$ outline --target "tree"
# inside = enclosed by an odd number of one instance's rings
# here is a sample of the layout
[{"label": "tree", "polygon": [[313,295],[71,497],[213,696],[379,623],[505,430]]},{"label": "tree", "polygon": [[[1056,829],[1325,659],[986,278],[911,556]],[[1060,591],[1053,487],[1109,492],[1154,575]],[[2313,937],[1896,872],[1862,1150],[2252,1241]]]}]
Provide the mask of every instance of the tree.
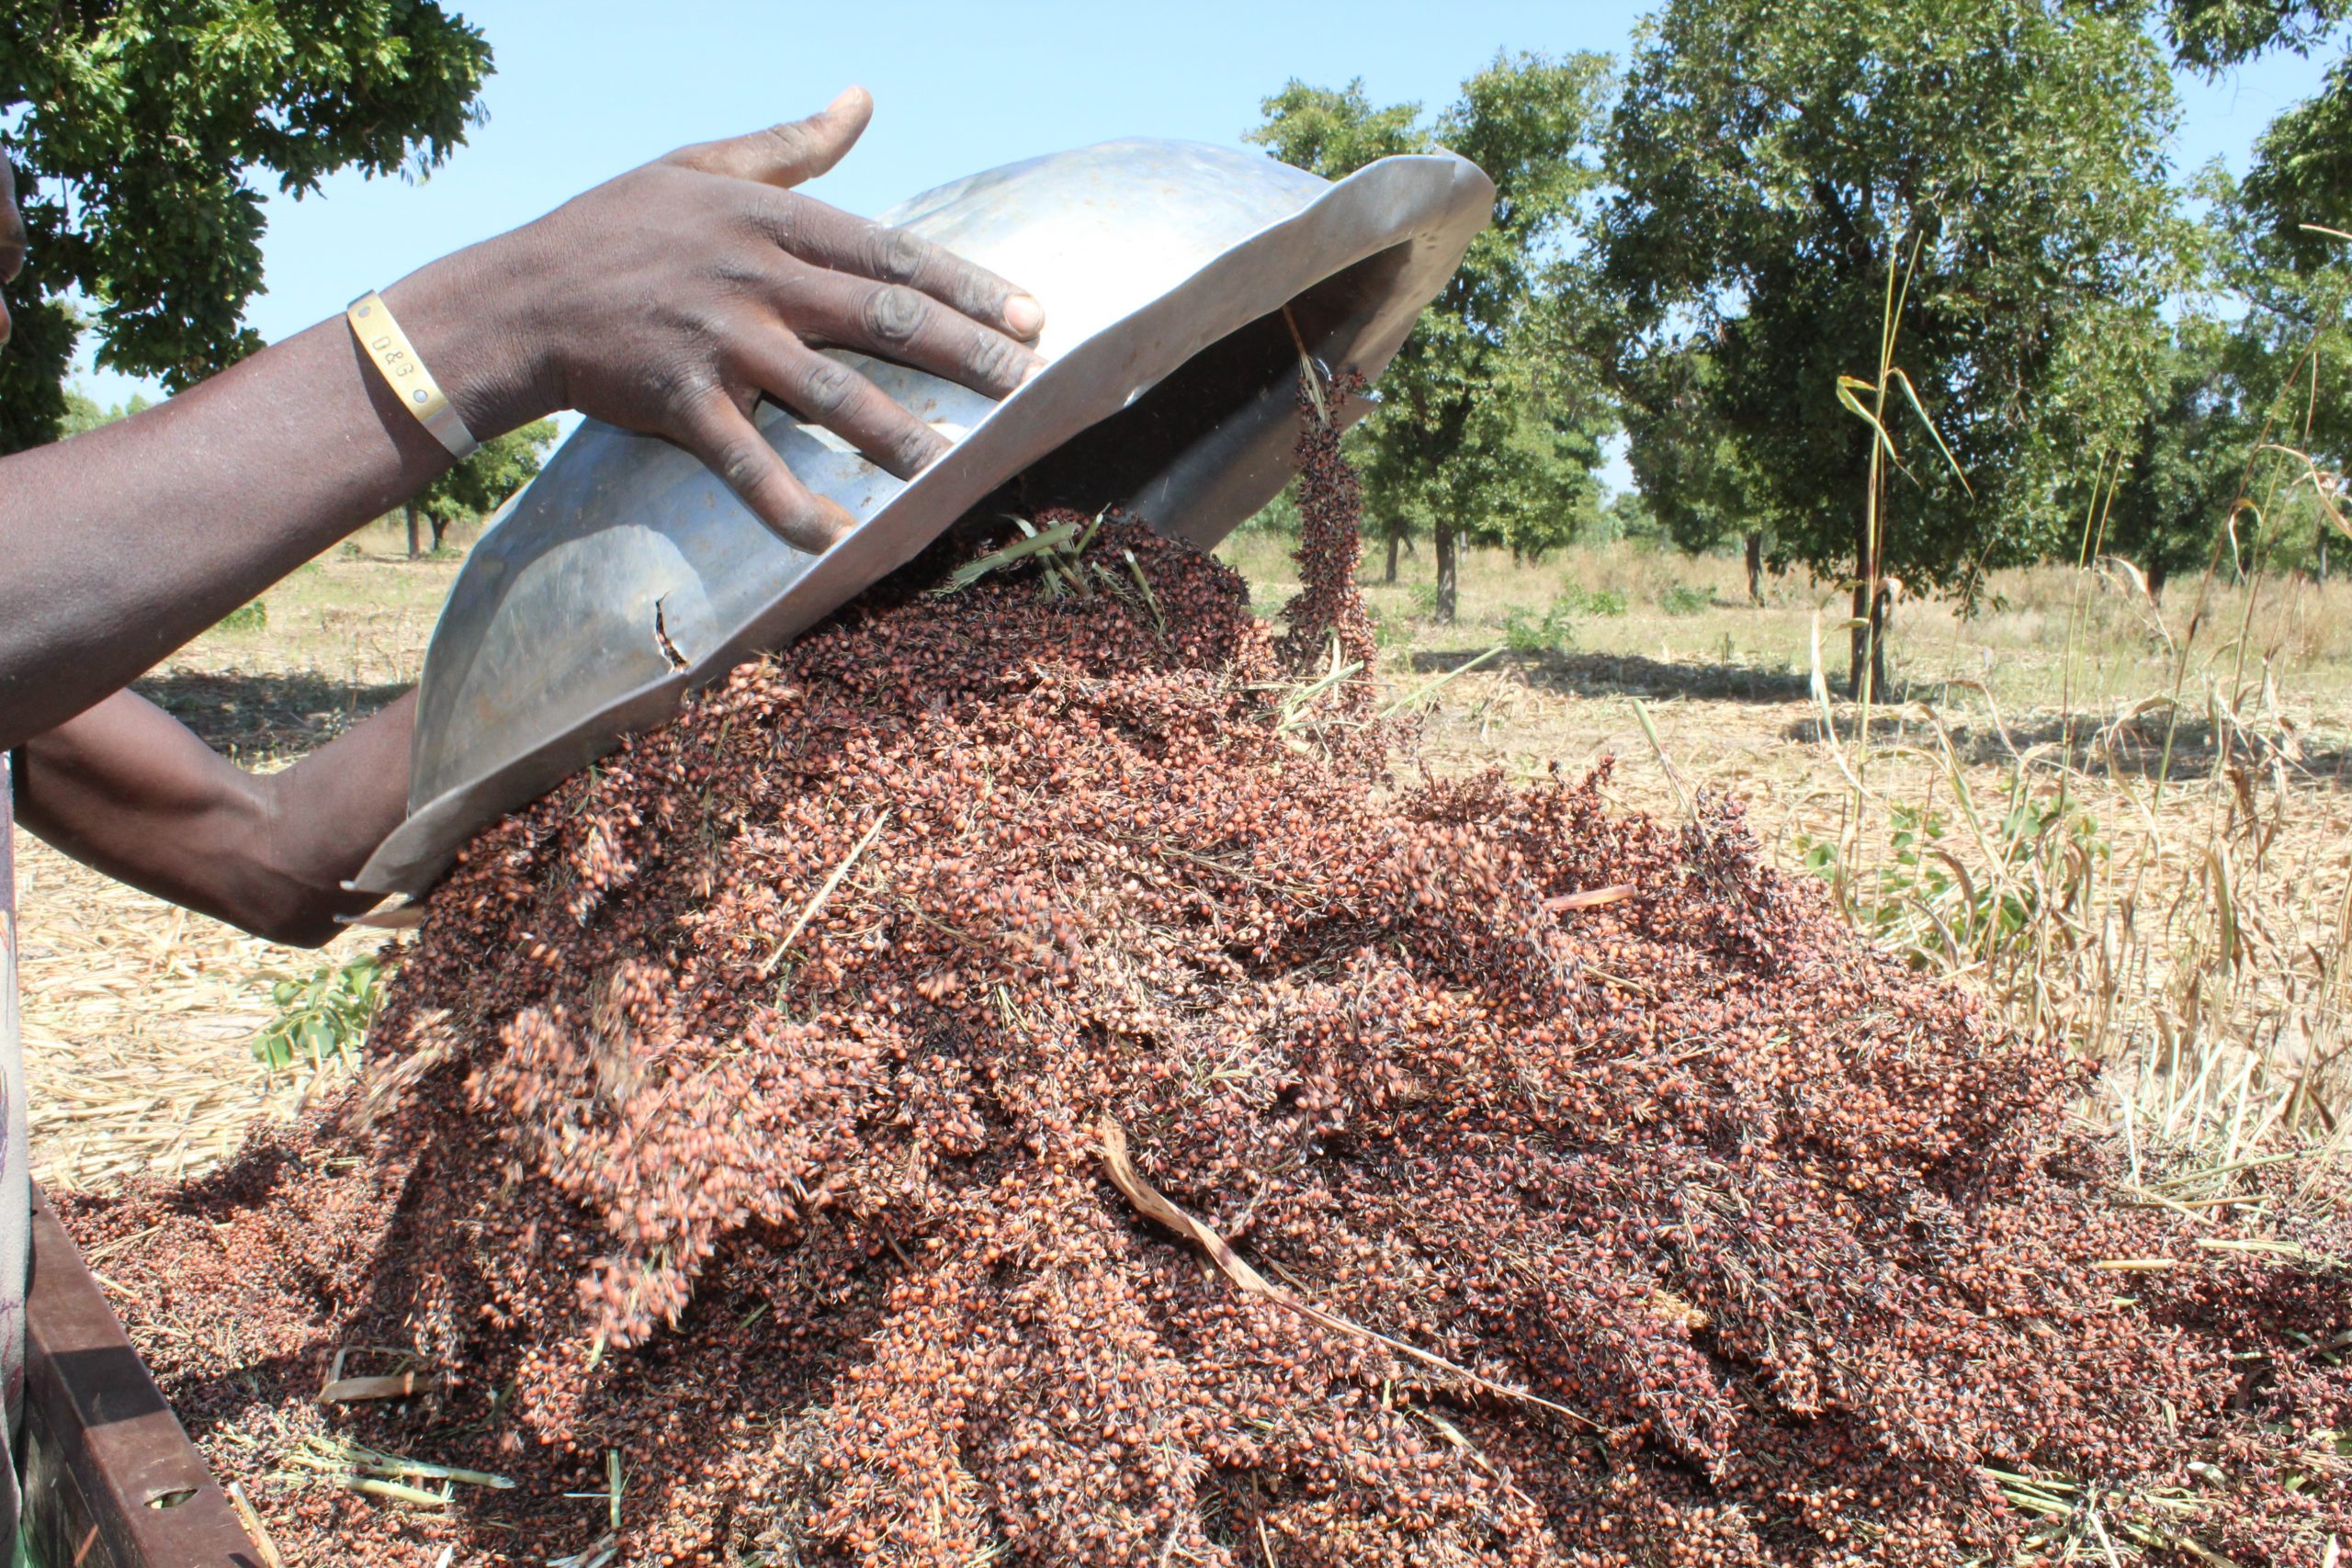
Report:
[{"label": "tree", "polygon": [[[2242,253],[2233,273],[2246,308],[2230,333],[2229,351],[2240,411],[2228,473],[2250,510],[2239,525],[2241,535],[2258,525],[2271,547],[2284,543],[2278,530],[2299,513],[2318,526],[2339,507],[2303,506],[2321,492],[2336,495],[2343,473],[2352,467],[2352,411],[2340,392],[2352,372],[2352,246],[2344,261],[2322,265],[2276,265],[2278,249],[2258,239]],[[2312,563],[2324,572],[2327,551],[2324,539],[2315,541]],[[2241,214],[2248,230],[2267,227],[2259,215]]]},{"label": "tree", "polygon": [[[2211,197],[2227,229],[2230,247],[2222,266],[2248,307],[2234,336],[2244,359],[2248,447],[2266,440],[2293,450],[2259,455],[2251,466],[2269,470],[2256,500],[2279,501],[2278,482],[2332,484],[2352,460],[2352,409],[2336,392],[2352,368],[2352,52],[2332,64],[2317,95],[2279,113],[2256,143],[2250,170],[2240,186],[2212,174]],[[2165,16],[2178,60],[2187,67],[2211,74],[2278,49],[2306,56],[2341,37],[2352,0],[2172,0]],[[2326,554],[2324,535],[2314,547],[2315,565],[2324,572]],[[2312,507],[2324,519],[2331,508]]]},{"label": "tree", "polygon": [[141,412],[153,404],[143,395],[134,392],[126,403],[108,406],[99,404],[77,386],[67,386],[62,392],[64,412],[60,421],[59,434],[63,437],[78,434]]},{"label": "tree", "polygon": [[2352,243],[2314,249],[2261,197],[2250,195],[2216,164],[2199,172],[2192,187],[2210,215],[2194,229],[2196,268],[2211,292],[2187,299],[2154,366],[2138,429],[2113,477],[2112,504],[2094,512],[2105,524],[2105,548],[2141,562],[2153,594],[2177,570],[2214,561],[2235,572],[2264,564],[2326,575],[2342,473],[2352,461],[2352,409],[2337,392],[2352,370]]},{"label": "tree", "polygon": [[[423,174],[443,162],[473,122],[492,53],[478,30],[427,0],[119,0],[107,4],[0,0],[0,124],[13,124],[8,145],[30,242],[27,269],[10,293],[17,331],[0,364],[0,452],[55,439],[66,410],[62,386],[82,329],[93,325],[102,340],[96,363],[183,389],[260,346],[241,318],[262,280],[263,199],[250,177],[264,175],[298,197],[335,170]],[[86,324],[69,302],[76,294],[95,313]]]},{"label": "tree", "polygon": [[1712,393],[1719,377],[1704,344],[1693,341],[1642,356],[1619,389],[1621,413],[1628,437],[1627,458],[1642,497],[1669,539],[1691,556],[1740,540],[1751,602],[1761,605],[1765,545],[1774,527],[1761,487],[1742,462],[1738,446],[1724,427]]},{"label": "tree", "polygon": [[1351,438],[1364,475],[1367,512],[1395,549],[1411,531],[1426,528],[1435,540],[1438,619],[1450,622],[1455,613],[1458,546],[1464,536],[1534,553],[1566,540],[1599,502],[1600,439],[1611,422],[1595,379],[1578,364],[1547,353],[1540,310],[1553,262],[1578,209],[1600,178],[1588,151],[1602,121],[1609,77],[1604,57],[1578,53],[1555,62],[1539,55],[1503,56],[1464,85],[1461,101],[1427,124],[1417,104],[1373,107],[1358,82],[1339,92],[1294,82],[1261,105],[1266,122],[1249,134],[1279,159],[1337,179],[1383,156],[1448,147],[1478,165],[1497,185],[1494,225],[1475,240],[1462,267],[1416,328],[1379,383],[1384,404]]},{"label": "tree", "polygon": [[2181,64],[2208,73],[2219,72],[2274,48],[2285,48],[2304,55],[2326,40],[2339,24],[2352,15],[2352,4],[2345,0],[2169,0],[2163,14],[2165,27]]},{"label": "tree", "polygon": [[2169,576],[2205,565],[2232,515],[2256,435],[2246,418],[2240,392],[2246,345],[2223,324],[2206,316],[2186,315],[2178,321],[2158,355],[2134,438],[2122,455],[2105,504],[2094,498],[2095,515],[2103,522],[2104,549],[2139,563],[2152,597],[2160,597]]},{"label": "tree", "polygon": [[2344,233],[2352,228],[2352,58],[2333,65],[2319,94],[2280,113],[2257,141],[2242,196],[2248,211],[2261,220],[2272,243],[2300,270],[2341,262],[2345,248]]},{"label": "tree", "polygon": [[554,421],[542,419],[482,443],[478,448],[405,503],[408,555],[413,558],[423,554],[421,523],[429,523],[434,552],[441,550],[449,523],[460,517],[478,519],[491,513],[538,472],[546,450],[557,434]]},{"label": "tree", "polygon": [[1590,536],[1598,542],[1627,541],[1653,547],[1669,538],[1648,502],[1637,487],[1613,492],[1603,504]]},{"label": "tree", "polygon": [[[2343,261],[2343,241],[2316,230],[2352,231],[2352,54],[2334,63],[2317,95],[2280,113],[2257,141],[2240,199],[2284,260],[2301,270]],[[2170,0],[2164,16],[2179,63],[2211,76],[2266,52],[2281,50],[2306,56],[2331,41],[2352,13],[2352,0]]]},{"label": "tree", "polygon": [[[2173,112],[2169,75],[2134,9],[2052,0],[1933,0],[1905,6],[1832,0],[1671,0],[1643,32],[1611,130],[1607,167],[1619,192],[1601,216],[1601,280],[1616,305],[1622,375],[1702,338],[1716,371],[1702,400],[1775,524],[1774,559],[1851,573],[1855,605],[1850,671],[1855,687],[1883,677],[1883,640],[1871,633],[1895,572],[1930,587],[1951,587],[1973,567],[2038,559],[2062,539],[2084,454],[2120,450],[2141,415],[2138,382],[2157,342],[2177,223],[2162,152]],[[1874,412],[1905,463],[1876,494],[1865,481],[1881,435],[1863,416]],[[1852,406],[1838,396],[1846,375],[1871,384]]]}]

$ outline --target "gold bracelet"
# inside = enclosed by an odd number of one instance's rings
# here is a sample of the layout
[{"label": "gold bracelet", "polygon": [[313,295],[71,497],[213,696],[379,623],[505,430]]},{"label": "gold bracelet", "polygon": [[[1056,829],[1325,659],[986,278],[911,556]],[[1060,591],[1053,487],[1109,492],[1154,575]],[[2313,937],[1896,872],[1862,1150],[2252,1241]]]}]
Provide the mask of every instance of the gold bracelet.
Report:
[{"label": "gold bracelet", "polygon": [[457,458],[462,459],[476,450],[479,445],[417,354],[379,294],[371,290],[352,302],[345,314],[357,340],[401,400],[427,430]]}]

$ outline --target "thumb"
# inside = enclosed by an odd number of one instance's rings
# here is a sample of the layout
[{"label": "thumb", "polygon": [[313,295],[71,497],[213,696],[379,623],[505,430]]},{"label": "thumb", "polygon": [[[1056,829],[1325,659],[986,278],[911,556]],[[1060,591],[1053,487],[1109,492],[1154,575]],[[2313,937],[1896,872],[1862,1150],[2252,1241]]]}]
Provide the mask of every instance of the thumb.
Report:
[{"label": "thumb", "polygon": [[865,89],[854,85],[838,96],[823,111],[798,120],[781,123],[741,136],[693,145],[670,155],[670,161],[718,174],[788,187],[820,175],[834,166],[857,141],[872,117],[873,100]]}]

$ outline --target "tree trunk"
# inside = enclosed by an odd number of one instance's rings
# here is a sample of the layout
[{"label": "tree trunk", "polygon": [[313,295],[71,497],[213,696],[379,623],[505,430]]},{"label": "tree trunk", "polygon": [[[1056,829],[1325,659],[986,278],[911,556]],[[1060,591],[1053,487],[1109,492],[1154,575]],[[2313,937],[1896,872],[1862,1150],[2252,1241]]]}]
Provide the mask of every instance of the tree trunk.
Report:
[{"label": "tree trunk", "polygon": [[1764,603],[1761,588],[1762,558],[1762,541],[1760,533],[1749,532],[1745,536],[1746,568],[1748,591],[1752,604],[1761,606]]},{"label": "tree trunk", "polygon": [[1886,647],[1891,598],[1884,578],[1857,582],[1852,597],[1853,626],[1849,659],[1849,694],[1857,701],[1865,700],[1864,675],[1867,669],[1869,679],[1867,696],[1871,703],[1883,702],[1886,690]]},{"label": "tree trunk", "polygon": [[1852,625],[1849,652],[1849,694],[1858,700],[1880,701],[1885,689],[1886,585],[1880,560],[1864,517],[1856,518],[1857,575],[1852,595]]},{"label": "tree trunk", "polygon": [[1850,592],[1849,696],[1860,702],[1864,694],[1865,671],[1871,664],[1873,649],[1869,626],[1871,597],[1867,580],[1865,568],[1857,577]]},{"label": "tree trunk", "polygon": [[2163,592],[2168,574],[2165,560],[2160,557],[2153,557],[2150,560],[2144,575],[2148,593],[2152,603],[2161,606]]},{"label": "tree trunk", "polygon": [[423,554],[420,508],[412,501],[405,507],[407,547],[408,557],[412,559],[417,558]]},{"label": "tree trunk", "polygon": [[1401,532],[1392,527],[1386,537],[1385,566],[1384,582],[1392,586],[1398,581],[1399,548],[1402,539]]},{"label": "tree trunk", "polygon": [[439,515],[431,517],[432,550],[437,556],[443,548],[447,531],[449,525],[449,519]]},{"label": "tree trunk", "polygon": [[1449,625],[1455,621],[1457,604],[1457,570],[1458,543],[1455,530],[1450,519],[1440,519],[1434,525],[1436,557],[1436,592],[1433,615],[1439,623]]},{"label": "tree trunk", "polygon": [[2316,573],[2318,585],[2324,587],[2327,581],[2329,531],[2327,521],[2323,517],[2315,525],[2316,547]]},{"label": "tree trunk", "polygon": [[1874,581],[1871,625],[1871,691],[1873,701],[1884,701],[1887,690],[1886,647],[1891,633],[1890,619],[1894,601],[1886,578],[1882,575]]}]

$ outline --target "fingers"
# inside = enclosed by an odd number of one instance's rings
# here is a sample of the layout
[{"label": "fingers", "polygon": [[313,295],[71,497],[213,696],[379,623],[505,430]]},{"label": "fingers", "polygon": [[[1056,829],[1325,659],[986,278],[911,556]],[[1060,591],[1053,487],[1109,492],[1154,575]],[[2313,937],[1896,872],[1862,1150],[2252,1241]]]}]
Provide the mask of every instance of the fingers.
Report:
[{"label": "fingers", "polygon": [[770,343],[746,356],[752,379],[800,418],[836,433],[877,466],[899,478],[910,479],[948,450],[952,444],[855,370],[807,347],[787,333],[777,333]]},{"label": "fingers", "polygon": [[778,313],[803,340],[816,345],[844,347],[929,372],[1001,400],[1014,390],[1045,362],[1025,345],[951,310],[905,285],[877,284],[835,273],[799,266],[778,283]]},{"label": "fingers", "polygon": [[911,288],[966,316],[1023,341],[1035,341],[1044,322],[1044,310],[1035,299],[992,272],[905,231],[852,219],[836,246],[837,254],[820,263],[829,267]]},{"label": "fingers", "polygon": [[1005,334],[945,308],[909,286],[891,284],[865,287],[858,292],[854,313],[831,322],[831,341],[952,379],[992,397],[1006,397],[1045,363],[1035,353]]},{"label": "fingers", "polygon": [[741,408],[715,388],[686,407],[682,418],[681,443],[701,458],[772,531],[797,548],[820,555],[855,525],[847,510],[809,491],[795,477]]},{"label": "fingers", "polygon": [[1044,310],[1035,299],[998,275],[910,232],[854,217],[818,200],[786,195],[766,200],[762,210],[768,236],[796,258],[831,271],[912,288],[959,313],[1023,342],[1034,342],[1044,324]]},{"label": "fingers", "polygon": [[853,147],[872,117],[873,101],[863,86],[845,89],[824,111],[799,120],[782,123],[742,136],[689,146],[670,155],[670,160],[712,173],[782,186],[795,186],[828,172]]}]

